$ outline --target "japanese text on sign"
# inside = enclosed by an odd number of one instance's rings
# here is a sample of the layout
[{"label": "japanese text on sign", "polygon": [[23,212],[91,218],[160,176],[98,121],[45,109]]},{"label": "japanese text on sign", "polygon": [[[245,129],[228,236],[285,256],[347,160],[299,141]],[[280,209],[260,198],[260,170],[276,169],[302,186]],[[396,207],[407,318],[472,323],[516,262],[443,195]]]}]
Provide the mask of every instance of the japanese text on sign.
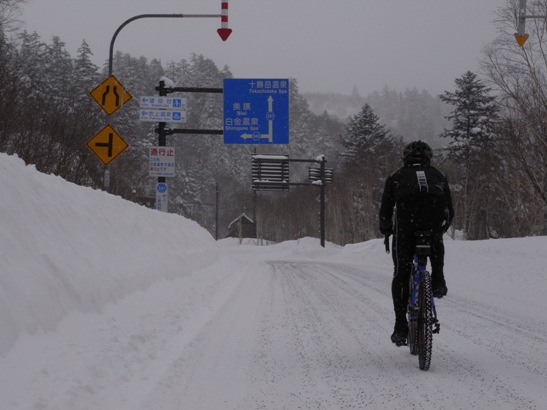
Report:
[{"label": "japanese text on sign", "polygon": [[289,79],[224,79],[224,143],[247,144],[288,144],[288,111]]},{"label": "japanese text on sign", "polygon": [[149,156],[149,175],[152,177],[175,177],[175,147],[167,147],[159,146],[157,147],[150,147]]}]

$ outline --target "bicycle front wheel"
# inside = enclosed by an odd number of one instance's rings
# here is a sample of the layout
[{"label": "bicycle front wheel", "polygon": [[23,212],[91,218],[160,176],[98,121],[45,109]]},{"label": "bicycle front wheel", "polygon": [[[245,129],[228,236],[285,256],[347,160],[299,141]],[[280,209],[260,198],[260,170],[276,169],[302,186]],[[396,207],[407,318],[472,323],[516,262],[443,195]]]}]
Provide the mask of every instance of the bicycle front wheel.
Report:
[{"label": "bicycle front wheel", "polygon": [[409,295],[407,309],[408,333],[407,339],[409,348],[412,355],[417,355],[418,353],[417,323],[417,314],[418,312],[417,305],[418,307],[417,300],[413,303],[412,302],[414,292],[418,291],[414,283],[416,271],[413,267],[410,277],[409,284]]},{"label": "bicycle front wheel", "polygon": [[420,281],[420,289],[418,297],[418,303],[417,334],[417,339],[419,362],[419,366],[421,370],[429,370],[432,353],[432,323],[433,319],[432,310],[432,292],[431,277],[429,272],[424,271]]}]

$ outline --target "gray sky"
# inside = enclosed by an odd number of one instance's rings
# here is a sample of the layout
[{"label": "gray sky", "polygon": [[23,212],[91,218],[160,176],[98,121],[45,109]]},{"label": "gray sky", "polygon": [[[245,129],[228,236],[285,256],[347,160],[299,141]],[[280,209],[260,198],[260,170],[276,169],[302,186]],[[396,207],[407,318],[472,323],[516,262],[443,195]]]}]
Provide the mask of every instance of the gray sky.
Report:
[{"label": "gray sky", "polygon": [[[135,57],[160,58],[163,62],[187,59],[195,52],[210,58],[220,67],[228,64],[235,78],[297,78],[301,91],[335,92],[349,94],[355,85],[363,96],[387,86],[398,91],[414,87],[437,94],[454,89],[454,80],[468,70],[477,71],[482,48],[497,36],[493,22],[495,9],[506,4],[506,0],[229,0],[229,26],[234,31],[226,42],[222,41],[216,31],[220,26],[220,18],[178,18],[137,20],[124,27],[115,41],[115,50],[129,53]],[[83,39],[89,43],[99,66],[107,61],[110,42],[115,31],[126,20],[136,15],[149,13],[220,14],[220,0],[28,0],[21,18],[27,31],[36,31],[46,43],[56,34],[65,42],[70,53],[74,56]]]}]

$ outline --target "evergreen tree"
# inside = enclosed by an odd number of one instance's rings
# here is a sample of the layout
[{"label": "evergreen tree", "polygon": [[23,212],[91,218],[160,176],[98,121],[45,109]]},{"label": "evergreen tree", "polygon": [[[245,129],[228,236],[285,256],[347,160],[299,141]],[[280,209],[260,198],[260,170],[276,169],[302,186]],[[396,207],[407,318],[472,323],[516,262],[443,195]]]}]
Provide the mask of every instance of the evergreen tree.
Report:
[{"label": "evergreen tree", "polygon": [[455,193],[456,227],[464,230],[467,239],[484,239],[495,235],[491,222],[495,218],[497,197],[495,188],[498,181],[498,175],[493,171],[500,160],[496,157],[495,143],[496,129],[498,121],[498,108],[495,102],[495,97],[489,95],[490,90],[478,79],[476,74],[469,71],[455,81],[456,87],[456,92],[446,92],[439,97],[445,102],[455,107],[447,118],[452,121],[452,128],[444,131],[441,136],[451,140],[447,149],[448,153],[447,157],[455,163],[455,173],[451,176],[450,180],[459,184],[463,188]]},{"label": "evergreen tree", "polygon": [[75,81],[73,74],[73,63],[70,55],[66,49],[65,44],[58,36],[53,36],[51,44],[46,45],[44,60],[45,64],[44,70],[47,77],[45,92],[50,99],[56,101],[68,101],[74,96],[73,89],[73,85]]},{"label": "evergreen tree", "polygon": [[345,182],[342,190],[338,190],[337,205],[340,209],[344,209],[343,225],[347,236],[343,242],[359,242],[376,237],[378,209],[385,177],[393,167],[392,160],[392,155],[395,150],[393,138],[386,126],[380,123],[379,118],[368,104],[365,104],[359,113],[349,119],[345,129],[345,133],[341,136],[341,142],[344,149],[343,155],[345,160],[340,178]]},{"label": "evergreen tree", "polygon": [[452,122],[452,128],[444,131],[441,136],[451,139],[448,149],[452,155],[461,158],[468,158],[473,150],[483,150],[495,136],[495,130],[498,119],[498,110],[494,96],[489,95],[490,90],[478,79],[476,74],[468,71],[462,77],[455,79],[456,91],[452,92],[446,91],[440,97],[443,102],[454,106],[454,110],[446,118]]},{"label": "evergreen tree", "polygon": [[380,123],[379,118],[368,104],[365,104],[359,113],[349,119],[344,133],[341,138],[342,145],[345,149],[344,155],[349,159],[359,160],[367,156],[367,152],[373,152],[382,145],[391,140],[391,136],[385,125]]},{"label": "evergreen tree", "polygon": [[20,42],[17,65],[23,88],[21,91],[25,94],[27,100],[36,98],[41,99],[47,98],[46,92],[47,74],[44,69],[47,65],[46,59],[47,51],[47,45],[41,41],[40,36],[35,32],[30,34],[24,30],[19,36]]},{"label": "evergreen tree", "polygon": [[0,151],[11,151],[11,136],[17,125],[18,112],[17,107],[20,100],[22,99],[19,92],[19,78],[16,73],[15,50],[13,46],[8,42],[3,30],[3,25],[0,17],[0,90],[1,88],[0,97]]},{"label": "evergreen tree", "polygon": [[93,54],[87,42],[83,40],[81,45],[77,51],[78,55],[74,61],[74,82],[78,84],[78,86],[81,90],[78,94],[81,103],[84,103],[84,97],[86,102],[92,102],[92,100],[88,94],[99,82],[98,67],[92,62],[91,58]]}]

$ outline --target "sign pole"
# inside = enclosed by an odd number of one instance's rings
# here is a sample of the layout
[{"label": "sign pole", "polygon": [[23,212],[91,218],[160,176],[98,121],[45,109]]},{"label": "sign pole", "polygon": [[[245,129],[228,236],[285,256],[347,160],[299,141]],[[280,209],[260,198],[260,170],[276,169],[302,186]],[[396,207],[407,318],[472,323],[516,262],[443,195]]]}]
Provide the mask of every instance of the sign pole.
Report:
[{"label": "sign pole", "polygon": [[325,168],[326,160],[324,156],[322,156],[320,164],[321,173],[320,202],[320,244],[324,249],[325,245],[325,189],[326,185],[325,178]]},{"label": "sign pole", "polygon": [[[144,14],[140,15],[137,15],[128,19],[118,27],[113,36],[110,43],[109,56],[109,75],[111,75],[113,70],[113,56],[114,44],[117,37],[120,32],[125,26],[134,21],[139,19],[148,18],[222,18],[222,14]],[[225,41],[227,37],[225,38],[221,38]]]},{"label": "sign pole", "polygon": [[[225,42],[233,30],[228,28],[228,1],[224,0],[221,4],[221,14],[147,14],[137,15],[128,19],[120,25],[114,33],[110,43],[109,52],[109,58],[108,73],[111,77],[113,70],[113,62],[114,44],[118,35],[125,26],[136,20],[146,18],[221,18],[221,28],[217,30],[222,40]],[[110,177],[110,172],[109,165],[106,164],[103,179],[104,189],[107,193],[109,191]],[[160,123],[160,141],[165,138],[165,123]],[[166,179],[158,176],[158,181],[161,179]]]},{"label": "sign pole", "polygon": [[[166,133],[165,129],[166,125],[166,122],[159,122],[158,127],[158,146],[162,147],[166,147]],[[160,80],[158,89],[160,98],[167,95],[165,87],[165,81]],[[158,185],[161,184],[166,184],[166,177],[158,177],[157,181]],[[168,203],[164,205],[167,213]],[[165,199],[168,201],[168,197]],[[158,192],[155,193],[158,195]]]},{"label": "sign pole", "polygon": [[518,11],[518,20],[517,33],[514,34],[515,39],[520,47],[523,47],[529,36],[526,32],[525,26],[526,22],[526,19],[542,19],[547,20],[547,15],[527,15],[527,0],[519,0]]}]

